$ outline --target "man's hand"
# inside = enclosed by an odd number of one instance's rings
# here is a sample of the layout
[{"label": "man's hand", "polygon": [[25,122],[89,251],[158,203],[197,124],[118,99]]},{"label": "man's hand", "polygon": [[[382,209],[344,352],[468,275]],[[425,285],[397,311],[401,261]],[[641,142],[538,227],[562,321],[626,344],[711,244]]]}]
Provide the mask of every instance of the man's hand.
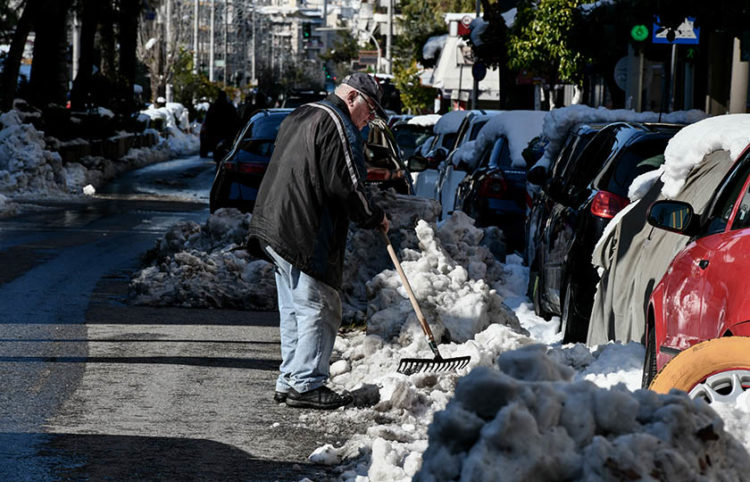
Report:
[{"label": "man's hand", "polygon": [[389,222],[387,216],[384,214],[383,218],[379,226],[381,230],[385,233],[388,233],[389,229]]}]

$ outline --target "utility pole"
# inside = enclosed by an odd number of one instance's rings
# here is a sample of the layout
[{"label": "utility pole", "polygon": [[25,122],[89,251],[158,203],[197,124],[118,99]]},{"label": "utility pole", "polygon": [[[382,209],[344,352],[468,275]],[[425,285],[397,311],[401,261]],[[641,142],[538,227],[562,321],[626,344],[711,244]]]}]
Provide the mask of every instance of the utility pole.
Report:
[{"label": "utility pole", "polygon": [[387,13],[387,26],[386,49],[386,59],[387,63],[386,74],[392,74],[392,47],[393,25],[393,0],[388,0]]},{"label": "utility pole", "polygon": [[223,48],[224,62],[223,70],[224,74],[224,84],[227,85],[229,84],[228,73],[228,38],[229,34],[228,7],[228,0],[224,0],[224,12],[223,10],[224,18],[224,44]]},{"label": "utility pole", "polygon": [[[473,80],[472,99],[471,106],[472,110],[476,109],[479,86],[479,81],[472,75]],[[480,0],[476,0],[476,18],[478,19],[480,16],[481,3]],[[475,62],[477,61],[475,58]]]},{"label": "utility pole", "polygon": [[256,13],[256,0],[253,0],[252,21],[251,29],[252,31],[252,51],[251,56],[252,60],[251,69],[251,82],[255,85],[257,84],[256,71]]},{"label": "utility pole", "polygon": [[214,82],[214,72],[215,50],[215,0],[211,0],[210,21],[210,28],[209,51],[209,81]]},{"label": "utility pole", "polygon": [[[165,42],[166,66],[171,69],[172,64],[173,66],[172,57],[173,53],[172,48],[171,20],[172,16],[172,0],[166,0]],[[167,102],[173,102],[173,86],[168,77],[165,87],[165,96]]]},{"label": "utility pole", "polygon": [[193,73],[197,75],[199,67],[199,4],[199,0],[194,0],[194,12],[193,47]]}]

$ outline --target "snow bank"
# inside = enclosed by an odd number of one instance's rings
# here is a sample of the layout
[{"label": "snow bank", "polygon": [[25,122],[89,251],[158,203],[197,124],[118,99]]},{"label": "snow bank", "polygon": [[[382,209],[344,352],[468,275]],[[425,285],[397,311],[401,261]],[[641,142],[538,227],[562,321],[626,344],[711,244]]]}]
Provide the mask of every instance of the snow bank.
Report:
[{"label": "snow bank", "polygon": [[543,155],[535,165],[548,170],[552,161],[556,158],[569,131],[573,126],[583,123],[608,123],[618,121],[651,122],[660,122],[689,124],[706,118],[707,114],[700,110],[681,111],[665,114],[650,112],[636,112],[631,110],[621,109],[611,110],[603,107],[595,108],[579,104],[549,111],[544,120],[543,135],[550,140]]},{"label": "snow bank", "polygon": [[[40,111],[23,112],[15,109],[0,115],[0,189],[0,194],[12,197],[56,197],[85,194],[82,189],[87,186],[100,186],[123,172],[178,156],[198,152],[199,140],[196,135],[185,133],[175,125],[166,129],[167,139],[150,148],[132,148],[121,158],[113,160],[98,156],[83,156],[75,162],[64,163],[57,150],[61,148],[88,144],[83,138],[66,141],[45,137],[44,132],[39,131],[28,121],[40,115]],[[0,204],[0,216],[16,213],[19,206],[5,198]],[[111,112],[100,108],[100,115],[109,116]],[[185,109],[180,116],[184,118],[188,114]],[[126,135],[121,133],[111,139]]]},{"label": "snow bank", "polygon": [[153,249],[146,254],[146,258],[153,260],[153,264],[142,270],[131,280],[130,289],[136,303],[155,306],[236,308],[252,310],[274,310],[276,306],[276,293],[272,265],[265,261],[252,258],[243,247],[251,217],[234,209],[219,209],[201,226],[194,222],[181,223],[172,227]]},{"label": "snow bank", "polygon": [[554,362],[546,353],[547,347],[536,345],[500,355],[497,368],[480,368],[458,381],[454,397],[445,410],[436,414],[429,430],[429,445],[424,454],[422,467],[414,480],[561,480],[694,480],[697,476],[709,480],[742,480],[750,468],[750,461],[744,448],[724,431],[722,419],[704,402],[690,400],[683,392],[662,396],[646,390],[629,391],[622,384],[605,391],[587,381],[571,382],[573,369]]},{"label": "snow bank", "polygon": [[65,194],[67,190],[66,180],[60,155],[47,149],[44,134],[36,129],[30,124],[23,124],[16,110],[12,110],[0,115],[0,123],[2,127],[0,131],[0,193],[9,194]]},{"label": "snow bank", "polygon": [[[250,257],[242,248],[246,239],[250,216],[233,209],[221,209],[212,214],[203,227],[193,222],[180,223],[172,228],[147,255],[151,265],[137,273],[130,284],[135,303],[150,305],[235,308],[253,310],[273,310],[276,306],[275,282],[270,264]],[[342,291],[343,316],[345,321],[363,323],[368,315],[368,297],[374,296],[381,288],[366,284],[380,272],[393,268],[380,233],[374,230],[352,228],[347,241]],[[483,277],[498,281],[503,269],[494,257],[505,253],[502,234],[497,228],[476,229],[464,214],[460,212],[461,219],[444,224],[438,234],[448,245],[456,261],[451,260],[457,273],[453,276],[460,279],[462,270],[476,279]],[[373,200],[387,211],[391,219],[390,239],[395,249],[414,253],[422,241],[414,228],[418,221],[435,223],[440,204],[432,200],[377,190],[372,192]],[[478,296],[489,296],[490,284],[474,287]],[[459,306],[444,314],[447,319],[458,316]]]}]

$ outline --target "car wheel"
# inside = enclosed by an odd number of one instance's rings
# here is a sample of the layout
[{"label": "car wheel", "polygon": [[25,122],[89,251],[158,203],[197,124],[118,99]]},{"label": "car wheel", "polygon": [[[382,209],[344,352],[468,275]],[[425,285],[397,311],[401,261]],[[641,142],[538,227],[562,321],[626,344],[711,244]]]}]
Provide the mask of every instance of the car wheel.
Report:
[{"label": "car wheel", "polygon": [[655,330],[653,326],[649,326],[648,331],[648,337],[646,343],[646,351],[644,361],[642,380],[642,388],[648,388],[655,376],[657,371],[655,341]]},{"label": "car wheel", "polygon": [[585,343],[587,337],[588,327],[588,319],[579,315],[574,303],[577,299],[577,291],[573,282],[570,279],[566,284],[564,297],[562,306],[561,323],[561,331],[563,334],[563,343]]},{"label": "car wheel", "polygon": [[656,375],[648,388],[659,393],[667,393],[674,388],[687,392],[691,398],[700,398],[710,403],[734,403],[738,396],[750,387],[750,359],[747,355],[750,351],[750,337],[724,337],[701,342],[680,353],[665,365],[663,369]]}]

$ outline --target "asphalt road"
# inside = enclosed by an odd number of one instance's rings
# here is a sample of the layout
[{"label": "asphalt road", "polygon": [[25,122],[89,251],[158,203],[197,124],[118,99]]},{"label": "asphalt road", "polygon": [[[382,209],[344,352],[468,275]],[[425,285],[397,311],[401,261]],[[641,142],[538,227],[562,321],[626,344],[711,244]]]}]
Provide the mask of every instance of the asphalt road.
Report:
[{"label": "asphalt road", "polygon": [[306,411],[275,404],[271,398],[279,359],[277,314],[241,311],[143,307],[130,304],[127,291],[131,273],[139,267],[139,257],[175,222],[190,219],[203,224],[208,216],[207,195],[215,167],[212,161],[195,157],[172,161],[130,173],[91,198],[64,201],[24,202],[24,214],[0,221],[0,480],[302,480],[329,480],[326,468],[309,464],[306,457],[324,443],[337,444],[349,435],[345,433],[323,433],[303,422]]}]

